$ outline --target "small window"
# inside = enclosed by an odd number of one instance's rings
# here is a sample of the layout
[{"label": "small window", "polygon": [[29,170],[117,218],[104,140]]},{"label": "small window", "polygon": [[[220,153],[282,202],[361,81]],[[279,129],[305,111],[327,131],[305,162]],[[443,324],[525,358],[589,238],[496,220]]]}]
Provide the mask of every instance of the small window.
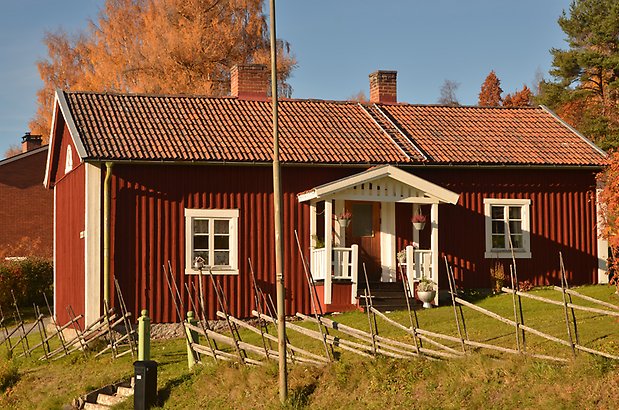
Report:
[{"label": "small window", "polygon": [[73,168],[73,160],[72,149],[71,145],[67,145],[66,153],[65,166],[65,167],[64,171],[65,175],[70,172]]},{"label": "small window", "polygon": [[512,249],[516,258],[531,258],[530,239],[529,235],[530,231],[530,227],[529,210],[531,201],[527,199],[495,199],[485,198],[484,203],[486,226],[486,247],[485,258],[511,258],[512,254]]},{"label": "small window", "polygon": [[186,253],[185,270],[186,274],[193,274],[197,273],[192,267],[195,259],[200,256],[204,261],[205,270],[211,269],[213,273],[222,274],[238,274],[238,266],[237,231],[239,210],[186,209],[185,209]]},{"label": "small window", "polygon": [[373,205],[366,203],[354,203],[352,206],[352,211],[353,219],[351,224],[352,228],[352,237],[374,237],[373,222]]}]

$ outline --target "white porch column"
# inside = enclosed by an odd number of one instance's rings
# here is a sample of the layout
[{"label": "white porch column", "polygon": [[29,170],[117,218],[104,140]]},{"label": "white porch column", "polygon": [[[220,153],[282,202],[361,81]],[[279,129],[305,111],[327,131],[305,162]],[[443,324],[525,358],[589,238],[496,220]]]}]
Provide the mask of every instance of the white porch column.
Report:
[{"label": "white porch column", "polygon": [[339,219],[339,215],[342,215],[345,209],[345,200],[334,200],[334,212],[338,217],[338,218],[335,224],[335,230],[334,247],[344,247],[346,242],[345,241],[346,230],[340,224]]},{"label": "white porch column", "polygon": [[332,254],[333,242],[332,237],[333,204],[332,200],[325,200],[325,236],[324,240],[325,246],[324,270],[325,274],[324,285],[324,304],[332,304]]},{"label": "white porch column", "polygon": [[[431,224],[431,240],[432,262],[432,279],[437,283],[437,290],[440,287],[439,282],[439,259],[438,216],[438,203],[433,203],[431,206],[430,218]],[[434,302],[438,306],[438,296],[439,292],[437,291]]]},{"label": "white porch column", "polygon": [[316,244],[317,226],[316,201],[312,200],[310,203],[309,227],[310,241],[310,253],[309,257],[310,261],[310,272],[315,273],[317,268],[314,262],[313,252],[315,248]]},{"label": "white porch column", "polygon": [[382,282],[396,282],[396,254],[395,215],[395,202],[381,202],[381,212],[380,235],[381,257],[382,272],[381,277]]}]

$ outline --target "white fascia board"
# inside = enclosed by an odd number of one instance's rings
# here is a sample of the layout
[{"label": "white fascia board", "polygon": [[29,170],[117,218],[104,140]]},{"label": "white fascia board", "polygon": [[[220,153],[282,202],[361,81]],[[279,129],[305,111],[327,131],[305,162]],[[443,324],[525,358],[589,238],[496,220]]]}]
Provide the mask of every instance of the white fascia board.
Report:
[{"label": "white fascia board", "polygon": [[391,165],[382,165],[384,166],[375,167],[355,175],[337,180],[317,187],[310,191],[298,195],[299,202],[302,202],[323,197],[328,195],[332,195],[340,191],[362,183],[369,183],[373,181],[388,176],[401,183],[408,185],[426,193],[431,197],[437,198],[439,201],[454,204],[458,201],[460,195],[453,192]]},{"label": "white fascia board", "polygon": [[80,159],[83,160],[87,155],[85,148],[79,136],[80,136],[77,128],[68,106],[64,91],[60,90],[56,90],[56,100],[59,106],[69,130],[73,142],[78,152]]},{"label": "white fascia board", "polygon": [[48,151],[44,183],[45,188],[49,188],[51,175],[50,176],[51,164],[54,149],[54,131],[58,120],[57,115],[57,107],[60,108],[60,111],[70,132],[71,138],[80,158],[80,162],[83,162],[87,154],[84,146],[81,141],[77,128],[70,112],[64,92],[60,89],[56,89],[54,102],[53,115],[50,132],[49,151]]},{"label": "white fascia board", "polygon": [[547,107],[543,105],[539,105],[542,109],[552,116],[564,126],[579,137],[596,151],[600,154],[605,158],[609,155],[589,139],[582,134],[566,122],[555,113]]}]

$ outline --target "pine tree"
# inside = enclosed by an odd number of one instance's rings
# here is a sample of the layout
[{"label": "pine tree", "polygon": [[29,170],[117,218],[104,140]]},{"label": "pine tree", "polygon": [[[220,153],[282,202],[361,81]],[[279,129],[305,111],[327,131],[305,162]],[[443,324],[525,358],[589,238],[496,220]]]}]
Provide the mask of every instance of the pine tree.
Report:
[{"label": "pine tree", "polygon": [[576,0],[571,3],[568,15],[565,11],[558,21],[560,26],[567,36],[568,50],[552,49],[553,67],[550,72],[554,80],[541,82],[541,93],[536,102],[547,105],[580,131],[604,148],[619,147],[619,3],[615,0]]},{"label": "pine tree", "polygon": [[[38,93],[38,111],[30,126],[32,132],[46,135],[50,128],[54,89],[101,91],[191,94],[220,96],[230,93],[230,68],[236,64],[258,63],[270,64],[270,43],[266,18],[263,12],[263,0],[106,0],[96,22],[92,22],[85,33],[72,37],[63,32],[47,34],[44,40],[48,48],[49,57],[37,63],[44,86]],[[278,40],[278,71],[282,94],[290,96],[292,88],[285,82],[296,64],[288,43]]]},{"label": "pine tree", "polygon": [[500,86],[500,81],[493,69],[486,78],[484,82],[481,87],[481,92],[479,93],[479,97],[478,106],[499,106],[502,100],[501,97],[502,90]]}]

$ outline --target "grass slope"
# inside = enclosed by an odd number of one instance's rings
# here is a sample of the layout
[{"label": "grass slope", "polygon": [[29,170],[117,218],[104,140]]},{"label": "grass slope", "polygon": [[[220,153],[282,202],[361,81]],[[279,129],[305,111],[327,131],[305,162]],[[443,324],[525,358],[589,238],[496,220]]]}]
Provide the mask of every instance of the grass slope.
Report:
[{"label": "grass slope", "polygon": [[[339,361],[322,368],[291,365],[289,377],[290,399],[285,408],[339,409],[367,408],[372,409],[401,408],[474,409],[559,408],[568,409],[619,408],[619,363],[581,353],[566,365],[485,351],[475,352],[461,360],[444,361],[375,359],[367,360],[348,352],[341,352]],[[260,368],[240,368],[224,363],[213,363],[207,358],[192,370],[187,369],[184,339],[152,343],[152,357],[159,363],[158,382],[162,409],[220,408],[224,409],[281,408],[278,399],[276,362]],[[109,356],[100,358],[86,357],[75,353],[71,356],[49,363],[28,359],[0,359],[0,408],[33,409],[58,409],[79,395],[112,382],[130,377],[133,372],[130,356],[113,361]],[[619,355],[619,328],[617,320],[601,315],[576,311],[580,341],[585,346]],[[464,307],[469,337],[473,340],[516,348],[514,328]],[[567,338],[563,308],[523,298],[523,309],[526,324],[563,339]],[[422,328],[457,336],[452,306],[419,311],[419,321]],[[571,349],[527,334],[527,348],[530,352],[550,354],[571,359]],[[478,300],[476,304],[508,318],[514,317],[511,295],[499,295]],[[583,293],[619,305],[613,287],[589,286],[577,289]],[[362,329],[369,329],[366,314],[354,312],[333,316],[334,320]],[[288,331],[292,343],[320,354],[324,351],[320,343]],[[378,324],[380,334],[413,343],[408,335],[379,319]],[[543,288],[532,293],[561,301],[561,293]],[[388,315],[402,324],[409,324],[408,312],[393,312]],[[259,336],[241,331],[242,339],[260,345]],[[133,402],[129,400],[116,408],[131,409]],[[591,306],[588,302],[574,298],[574,303]],[[310,323],[296,322],[312,329],[317,328]]]}]

